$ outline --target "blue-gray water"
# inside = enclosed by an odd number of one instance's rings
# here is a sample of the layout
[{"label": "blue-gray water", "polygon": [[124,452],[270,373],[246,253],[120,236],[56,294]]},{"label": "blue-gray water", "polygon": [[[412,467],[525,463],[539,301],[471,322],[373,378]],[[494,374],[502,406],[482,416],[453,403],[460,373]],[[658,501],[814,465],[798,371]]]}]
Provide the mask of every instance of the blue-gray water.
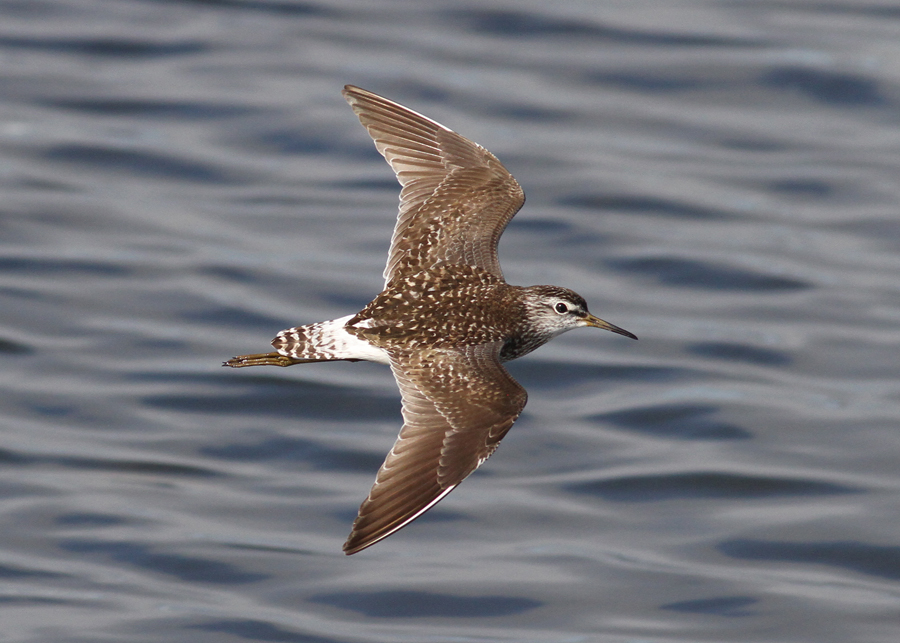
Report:
[{"label": "blue-gray water", "polygon": [[[892,0],[814,2],[663,0],[529,2],[7,0],[0,3],[0,350],[3,354],[0,449],[0,639],[21,642],[539,643],[894,642],[900,639],[900,186],[900,10]],[[557,283],[582,293],[595,313],[640,335],[639,343],[598,331],[572,332],[509,367],[531,394],[526,412],[488,463],[424,518],[368,551],[345,558],[340,545],[400,425],[399,397],[386,367],[349,363],[233,371],[219,365],[234,354],[264,351],[281,328],[355,312],[378,291],[400,188],[338,91],[351,82],[407,104],[492,149],[524,186],[529,201],[503,237],[500,254],[511,283]]]}]

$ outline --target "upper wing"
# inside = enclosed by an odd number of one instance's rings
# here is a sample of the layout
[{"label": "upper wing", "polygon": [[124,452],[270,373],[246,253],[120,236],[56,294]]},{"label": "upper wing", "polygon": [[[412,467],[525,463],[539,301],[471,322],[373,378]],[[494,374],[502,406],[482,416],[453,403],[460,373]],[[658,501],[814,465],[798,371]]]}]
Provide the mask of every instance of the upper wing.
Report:
[{"label": "upper wing", "polygon": [[432,351],[392,354],[392,369],[402,394],[404,426],[380,470],[368,497],[362,504],[350,535],[344,546],[345,553],[353,554],[392,534],[425,512],[446,495],[491,455],[525,406],[527,394],[498,361],[500,342],[452,351]]},{"label": "upper wing", "polygon": [[365,90],[347,84],[342,93],[373,139],[378,150],[390,164],[402,186],[399,213],[384,274],[387,284],[395,274],[425,270],[440,262],[474,265],[502,277],[497,252],[497,243],[507,224],[524,203],[525,197],[520,186],[494,155],[479,145],[414,111]]}]

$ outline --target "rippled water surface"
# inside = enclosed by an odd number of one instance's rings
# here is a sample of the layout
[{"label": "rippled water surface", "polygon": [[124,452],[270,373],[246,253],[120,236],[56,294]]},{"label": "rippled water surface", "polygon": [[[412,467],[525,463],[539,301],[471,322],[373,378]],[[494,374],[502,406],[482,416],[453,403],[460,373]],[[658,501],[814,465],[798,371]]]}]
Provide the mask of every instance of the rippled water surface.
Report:
[{"label": "rippled water surface", "polygon": [[[890,0],[860,2],[648,0],[539,2],[4,0],[0,4],[0,397],[0,639],[25,642],[255,641],[296,643],[509,642],[521,643],[894,642],[900,639],[900,434],[900,188],[900,9]],[[230,371],[219,364],[234,354],[260,352],[281,328],[355,312],[379,291],[399,186],[338,91],[351,82],[407,104],[491,148],[524,186],[530,200],[502,238],[501,257],[511,283],[558,283],[584,294],[595,313],[640,335],[640,342],[586,330],[567,334],[509,368],[531,394],[527,410],[492,459],[428,515],[370,550],[345,558],[340,545],[400,425],[399,398],[388,368],[361,362]]]}]

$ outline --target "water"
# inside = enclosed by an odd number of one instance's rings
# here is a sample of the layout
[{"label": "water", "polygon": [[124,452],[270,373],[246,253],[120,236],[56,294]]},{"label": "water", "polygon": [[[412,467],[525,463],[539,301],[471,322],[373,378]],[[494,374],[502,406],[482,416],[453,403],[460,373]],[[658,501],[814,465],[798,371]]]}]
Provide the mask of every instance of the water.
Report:
[{"label": "water", "polygon": [[[0,464],[0,639],[26,642],[138,641],[642,643],[896,641],[900,632],[900,543],[897,536],[900,329],[898,175],[900,160],[900,12],[892,2],[517,2],[479,3],[27,0],[0,2],[0,349],[4,354]],[[378,291],[399,187],[338,91],[356,83],[409,105],[489,147],[517,177],[530,199],[500,243],[506,276],[513,283],[558,283],[584,294],[595,313],[640,335],[639,343],[601,332],[572,332],[510,367],[531,395],[526,412],[491,461],[424,518],[365,553],[346,558],[339,549],[399,425],[399,397],[387,368],[362,363],[231,371],[218,365],[234,354],[263,351],[281,328],[354,312]]]}]

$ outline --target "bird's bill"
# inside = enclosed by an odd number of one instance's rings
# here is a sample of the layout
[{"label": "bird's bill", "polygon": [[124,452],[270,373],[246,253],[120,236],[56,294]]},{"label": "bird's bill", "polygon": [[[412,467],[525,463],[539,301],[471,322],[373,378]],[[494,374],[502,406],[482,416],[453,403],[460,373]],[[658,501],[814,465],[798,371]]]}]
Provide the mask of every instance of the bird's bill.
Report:
[{"label": "bird's bill", "polygon": [[638,340],[637,336],[630,332],[594,316],[595,315],[588,314],[583,320],[583,324],[586,326],[594,327],[610,331],[633,339]]}]

